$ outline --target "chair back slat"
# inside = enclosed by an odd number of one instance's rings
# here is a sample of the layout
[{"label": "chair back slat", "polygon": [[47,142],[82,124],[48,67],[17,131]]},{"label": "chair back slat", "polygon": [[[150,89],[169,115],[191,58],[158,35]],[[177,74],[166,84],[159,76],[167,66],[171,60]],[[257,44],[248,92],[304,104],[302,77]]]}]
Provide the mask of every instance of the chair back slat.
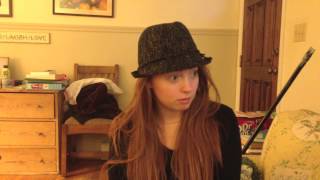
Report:
[{"label": "chair back slat", "polygon": [[86,78],[107,78],[111,80],[118,85],[119,81],[119,66],[120,65],[116,64],[113,66],[98,66],[84,65],[74,64],[74,79],[77,80],[83,79]]}]

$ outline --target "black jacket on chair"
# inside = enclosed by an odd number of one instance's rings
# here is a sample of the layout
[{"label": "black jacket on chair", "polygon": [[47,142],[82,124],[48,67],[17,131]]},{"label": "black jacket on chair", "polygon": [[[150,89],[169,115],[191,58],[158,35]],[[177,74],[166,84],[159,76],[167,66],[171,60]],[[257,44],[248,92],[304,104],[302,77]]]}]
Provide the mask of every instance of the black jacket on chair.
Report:
[{"label": "black jacket on chair", "polygon": [[71,116],[73,116],[82,124],[88,120],[94,118],[99,118],[112,119],[116,116],[121,112],[116,99],[113,95],[107,92],[107,88],[105,84],[101,83],[94,83],[96,84],[91,84],[82,88],[79,93],[76,99],[77,103],[76,105],[69,105],[69,109],[64,120]]}]

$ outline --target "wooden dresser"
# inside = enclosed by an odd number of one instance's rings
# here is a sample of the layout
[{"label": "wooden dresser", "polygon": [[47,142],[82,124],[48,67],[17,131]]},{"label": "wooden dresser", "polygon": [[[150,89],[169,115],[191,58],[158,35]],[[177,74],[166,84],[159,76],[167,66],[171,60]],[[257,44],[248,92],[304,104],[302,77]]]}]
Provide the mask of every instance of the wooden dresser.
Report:
[{"label": "wooden dresser", "polygon": [[59,137],[60,123],[62,115],[62,109],[63,93],[60,91],[24,90],[5,89],[0,89],[0,174],[59,174]]}]

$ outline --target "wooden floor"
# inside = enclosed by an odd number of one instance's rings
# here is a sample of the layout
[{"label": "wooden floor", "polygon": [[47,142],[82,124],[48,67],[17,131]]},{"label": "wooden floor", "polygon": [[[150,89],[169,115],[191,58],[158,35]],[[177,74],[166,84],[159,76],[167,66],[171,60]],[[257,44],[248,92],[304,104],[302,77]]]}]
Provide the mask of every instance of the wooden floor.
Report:
[{"label": "wooden floor", "polygon": [[98,180],[99,178],[99,171],[95,171],[97,172],[93,172],[80,175],[69,177],[66,178],[61,176],[62,175],[22,175],[0,175],[0,180]]}]

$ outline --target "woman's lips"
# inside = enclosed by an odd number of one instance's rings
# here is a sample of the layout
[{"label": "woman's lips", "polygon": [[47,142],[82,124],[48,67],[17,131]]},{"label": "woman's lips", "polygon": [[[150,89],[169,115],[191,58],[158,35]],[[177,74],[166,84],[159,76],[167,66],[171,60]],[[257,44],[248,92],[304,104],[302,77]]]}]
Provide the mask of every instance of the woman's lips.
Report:
[{"label": "woman's lips", "polygon": [[191,98],[181,98],[183,99],[178,99],[177,101],[182,104],[189,104],[191,100]]}]

